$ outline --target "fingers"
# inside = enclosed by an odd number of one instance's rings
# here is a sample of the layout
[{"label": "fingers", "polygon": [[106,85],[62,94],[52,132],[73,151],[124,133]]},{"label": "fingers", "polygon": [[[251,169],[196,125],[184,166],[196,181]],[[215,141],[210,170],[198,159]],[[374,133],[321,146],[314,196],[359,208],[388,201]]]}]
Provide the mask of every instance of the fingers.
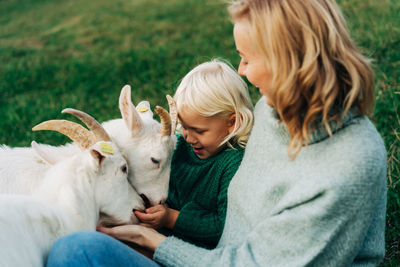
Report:
[{"label": "fingers", "polygon": [[153,206],[149,208],[148,208],[144,211],[148,214],[151,214],[162,210],[165,209],[164,205],[158,204],[160,205]]},{"label": "fingers", "polygon": [[140,225],[123,225],[109,228],[100,226],[96,228],[98,231],[109,235],[115,238],[128,241],[133,242],[141,246],[146,247],[154,251],[157,247],[166,237],[160,234],[155,230],[148,227],[147,228],[145,223]]},{"label": "fingers", "polygon": [[123,240],[131,241],[132,238],[138,238],[140,235],[142,229],[146,229],[141,226],[137,225],[120,225],[122,226],[108,227],[99,226],[95,229],[98,231],[111,236],[118,239]]},{"label": "fingers", "polygon": [[149,214],[137,211],[135,211],[135,215],[139,218],[139,220],[143,222],[147,222],[154,221],[154,220],[156,216],[153,214]]},{"label": "fingers", "polygon": [[110,233],[110,228],[109,228],[102,226],[98,226],[97,225],[96,230],[103,233],[108,234]]},{"label": "fingers", "polygon": [[116,229],[118,227],[107,227],[99,226],[95,229],[98,231],[111,236],[118,239],[123,239],[123,236],[121,232]]}]

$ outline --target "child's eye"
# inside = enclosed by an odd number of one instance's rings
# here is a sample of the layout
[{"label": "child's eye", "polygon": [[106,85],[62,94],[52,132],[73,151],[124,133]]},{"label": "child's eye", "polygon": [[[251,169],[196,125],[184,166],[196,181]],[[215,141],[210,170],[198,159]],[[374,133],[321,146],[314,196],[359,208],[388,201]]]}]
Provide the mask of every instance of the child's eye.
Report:
[{"label": "child's eye", "polygon": [[196,133],[201,134],[207,131],[205,130],[195,130]]}]

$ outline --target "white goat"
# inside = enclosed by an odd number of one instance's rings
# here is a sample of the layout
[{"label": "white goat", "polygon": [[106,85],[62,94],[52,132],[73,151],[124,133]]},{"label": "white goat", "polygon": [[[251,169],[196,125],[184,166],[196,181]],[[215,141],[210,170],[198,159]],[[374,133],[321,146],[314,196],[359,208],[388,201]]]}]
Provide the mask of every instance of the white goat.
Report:
[{"label": "white goat", "polygon": [[[72,134],[81,135],[80,127],[88,132],[84,139],[90,141],[80,146],[89,148],[77,153],[71,157],[61,160],[43,173],[41,184],[31,196],[17,195],[0,195],[0,266],[44,266],[51,245],[60,237],[71,232],[82,230],[95,230],[101,214],[107,220],[107,224],[115,224],[138,223],[133,213],[134,208],[140,210],[144,208],[143,202],[128,182],[128,170],[126,161],[114,144],[110,142],[100,141],[91,146],[92,141],[97,141],[90,136],[91,133],[78,124]],[[62,132],[66,129],[63,126],[58,129]],[[80,143],[81,136],[76,139]],[[69,122],[69,127],[74,123]],[[39,127],[49,127],[44,125]],[[50,127],[54,129],[54,124]],[[52,123],[57,121],[45,122]]]},{"label": "white goat", "polygon": [[[129,168],[129,180],[136,190],[146,201],[148,205],[154,205],[165,201],[168,191],[170,164],[172,155],[176,142],[175,132],[177,111],[171,98],[167,96],[170,107],[171,116],[162,107],[156,107],[155,111],[161,117],[161,124],[153,119],[153,114],[147,101],[140,102],[136,108],[131,102],[131,87],[127,84],[121,91],[119,102],[122,119],[115,119],[102,124],[110,136],[112,141],[118,146],[123,156],[127,159]],[[29,148],[10,148],[6,146],[0,147],[0,193],[31,194],[41,183],[43,172],[56,162],[76,153],[80,149],[74,144],[56,147],[39,144]],[[65,109],[62,113],[71,113],[76,116],[82,116],[71,109]]]}]

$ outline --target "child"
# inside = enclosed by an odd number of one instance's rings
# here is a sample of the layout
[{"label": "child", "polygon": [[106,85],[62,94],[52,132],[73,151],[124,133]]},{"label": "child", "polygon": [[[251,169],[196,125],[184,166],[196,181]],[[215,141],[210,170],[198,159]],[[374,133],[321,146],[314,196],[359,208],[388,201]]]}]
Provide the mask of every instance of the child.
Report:
[{"label": "child", "polygon": [[203,247],[213,248],[217,245],[224,226],[227,204],[227,187],[240,164],[253,122],[252,107],[246,84],[236,72],[226,64],[217,60],[198,65],[184,77],[177,90],[174,97],[177,105],[179,119],[182,129],[182,135],[178,135],[178,143],[172,159],[169,194],[166,205],[160,205],[149,208],[143,213],[136,210],[135,214],[146,226],[157,229],[167,235],[173,235]]}]

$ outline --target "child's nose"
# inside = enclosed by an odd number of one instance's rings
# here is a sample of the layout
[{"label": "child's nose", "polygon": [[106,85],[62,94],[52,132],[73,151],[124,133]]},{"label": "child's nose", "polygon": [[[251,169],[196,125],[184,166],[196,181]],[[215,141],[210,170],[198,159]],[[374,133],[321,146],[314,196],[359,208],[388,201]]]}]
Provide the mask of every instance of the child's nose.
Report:
[{"label": "child's nose", "polygon": [[186,135],[186,139],[185,137],[187,143],[191,144],[195,144],[196,142],[196,140],[191,134],[187,133]]}]

